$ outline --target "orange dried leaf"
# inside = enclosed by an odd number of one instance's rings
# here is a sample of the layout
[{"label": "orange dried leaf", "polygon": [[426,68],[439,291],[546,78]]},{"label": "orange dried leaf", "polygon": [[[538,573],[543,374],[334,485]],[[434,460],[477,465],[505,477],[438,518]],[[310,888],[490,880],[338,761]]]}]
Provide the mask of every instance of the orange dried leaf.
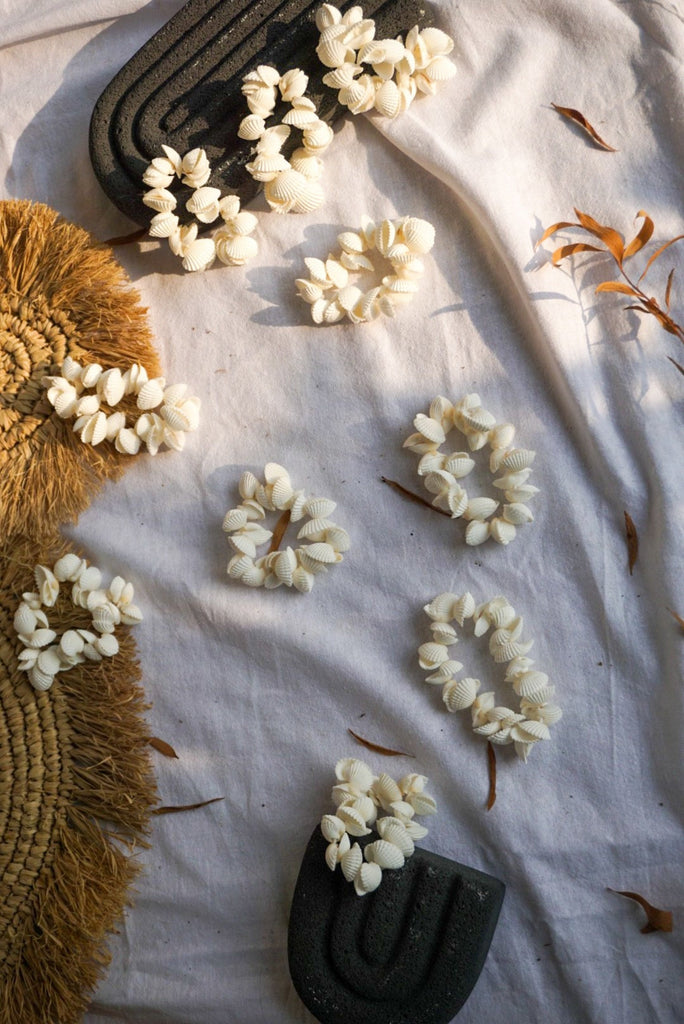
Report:
[{"label": "orange dried leaf", "polygon": [[607,887],[609,892],[628,898],[636,902],[645,910],[647,917],[647,923],[640,929],[642,934],[646,934],[655,931],[673,932],[673,917],[672,912],[659,909],[650,904],[644,897],[637,893],[629,891],[620,891]]},{"label": "orange dried leaf", "polygon": [[150,737],[148,740],[149,745],[165,756],[172,758],[178,758],[177,754],[172,746],[161,739],[157,737]]},{"label": "orange dried leaf", "polygon": [[630,576],[632,574],[633,568],[636,562],[638,553],[638,534],[634,523],[630,515],[624,510],[625,527],[628,553],[628,564]]},{"label": "orange dried leaf", "polygon": [[287,508],[279,518],[274,528],[272,539],[268,551],[269,554],[277,551],[290,522],[291,511]]},{"label": "orange dried leaf", "polygon": [[450,513],[434,505],[429,501],[421,496],[409,490],[396,481],[383,477],[379,479],[410,500],[448,517],[451,518]]},{"label": "orange dried leaf", "polygon": [[654,228],[654,224],[651,218],[647,215],[645,211],[641,210],[637,213],[637,218],[640,217],[644,218],[644,222],[636,236],[627,245],[624,252],[624,259],[628,258],[640,251],[652,236]]},{"label": "orange dried leaf", "polygon": [[625,283],[618,281],[610,281],[608,282],[603,282],[596,287],[596,292],[616,292],[633,296],[638,298],[638,293],[630,286]]},{"label": "orange dried leaf", "polygon": [[652,254],[638,280],[641,281],[646,275],[650,267],[659,257],[665,250],[678,241],[684,239],[684,234],[680,234],[662,245]]},{"label": "orange dried leaf", "polygon": [[624,255],[624,241],[622,237],[615,229],[601,224],[589,215],[575,209],[575,212],[582,227],[604,242],[608,250],[620,265]]},{"label": "orange dried leaf", "polygon": [[667,357],[679,371],[683,376],[684,374],[684,367],[683,367],[671,357],[669,356]]},{"label": "orange dried leaf", "polygon": [[223,797],[218,797],[187,805],[165,805],[153,809],[151,813],[155,815],[162,815],[174,813],[178,813],[195,810],[226,799]]},{"label": "orange dried leaf", "polygon": [[486,808],[488,811],[492,808],[496,800],[496,755],[494,747],[490,740],[487,743],[487,752],[489,783],[489,790]]},{"label": "orange dried leaf", "polygon": [[559,230],[569,228],[576,228],[582,226],[574,222],[557,222],[545,230],[542,235],[536,243],[536,248],[552,235]]},{"label": "orange dried leaf", "polygon": [[670,309],[671,293],[672,284],[675,268],[672,268],[668,276],[665,294],[665,303],[668,313]]},{"label": "orange dried leaf", "polygon": [[575,243],[563,246],[554,251],[552,255],[552,262],[557,266],[562,259],[580,252],[594,252],[605,253],[605,249],[586,243]]},{"label": "orange dried leaf", "polygon": [[668,612],[673,616],[683,630],[684,630],[684,618],[683,618],[670,608],[667,608]]},{"label": "orange dried leaf", "polygon": [[347,730],[353,738],[364,747],[376,753],[386,756],[397,756],[414,757],[414,755],[398,750],[382,746],[371,741],[367,740],[359,735],[350,728]]},{"label": "orange dried leaf", "polygon": [[577,124],[602,148],[611,152],[616,152],[617,150],[603,140],[582,113],[575,109],[562,106],[552,103],[551,105],[555,111]]}]

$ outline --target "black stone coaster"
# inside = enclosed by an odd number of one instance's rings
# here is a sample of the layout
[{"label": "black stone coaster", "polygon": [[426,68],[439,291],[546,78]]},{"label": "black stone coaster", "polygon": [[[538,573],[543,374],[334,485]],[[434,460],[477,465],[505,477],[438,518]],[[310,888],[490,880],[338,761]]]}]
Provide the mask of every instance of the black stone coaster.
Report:
[{"label": "black stone coaster", "polygon": [[[183,154],[196,147],[205,148],[213,171],[208,184],[239,195],[245,203],[262,187],[245,171],[254,143],[237,138],[240,120],[250,112],[240,90],[244,74],[262,64],[273,64],[282,74],[297,66],[309,75],[308,95],[317,105],[319,116],[331,125],[347,111],[337,102],[336,91],[323,85],[322,76],[329,70],[321,65],[315,51],[319,36],[314,19],[321,0],[191,0],[139,50],[109,84],[96,103],[90,125],[90,154],[95,173],[106,194],[121,211],[142,226],[149,224],[152,212],[141,202],[145,189],[141,179],[147,165],[155,156],[163,156],[162,143]],[[376,20],[376,38],[390,38],[407,32],[415,25],[432,25],[432,18],[422,0],[364,0],[364,15]],[[177,213],[181,215],[192,190],[179,187]],[[280,103],[269,123],[278,123],[289,107]],[[293,131],[285,156],[300,144],[300,132]],[[353,5],[353,0],[338,5],[342,12]]]},{"label": "black stone coaster", "polygon": [[[322,1024],[448,1024],[459,1011],[477,981],[487,955],[504,896],[504,883],[488,875],[418,848],[400,870],[384,870],[379,889],[360,898],[338,868],[332,873],[325,864],[326,841],[317,827],[308,845],[297,881],[291,910],[288,939],[289,966],[294,985],[303,1002]],[[374,836],[359,840],[362,847]]]}]

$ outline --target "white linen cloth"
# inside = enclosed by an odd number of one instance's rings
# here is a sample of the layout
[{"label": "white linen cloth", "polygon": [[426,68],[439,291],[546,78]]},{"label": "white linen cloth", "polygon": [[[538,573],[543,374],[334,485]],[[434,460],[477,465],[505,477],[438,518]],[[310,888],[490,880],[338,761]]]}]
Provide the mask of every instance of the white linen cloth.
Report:
[{"label": "white linen cloth", "polygon": [[[133,905],[110,942],[113,960],[86,1016],[86,1024],[293,1024],[312,1020],[291,986],[286,959],[287,909],[309,833],[327,811],[336,758],[356,754],[380,773],[424,772],[440,809],[422,846],[502,878],[508,890],[484,972],[458,1020],[590,1024],[672,1024],[682,1013],[682,633],[667,608],[684,613],[682,542],[682,377],[666,356],[684,362],[681,345],[652,319],[624,310],[624,297],[593,292],[617,271],[609,259],[578,257],[555,270],[535,244],[544,226],[573,218],[573,205],[631,236],[640,208],[654,217],[658,243],[683,232],[684,7],[680,0],[548,0],[544,3],[441,0],[437,22],[454,37],[458,75],[435,98],[420,97],[401,119],[348,118],[325,157],[326,206],[309,216],[276,216],[258,201],[260,255],[249,267],[186,275],[166,248],[151,242],[116,250],[148,309],[169,383],[185,381],[203,401],[201,425],[182,454],[139,455],[121,481],[107,486],[69,534],[104,572],[132,579],[146,619],[136,631],[153,732],[175,746],[180,760],[156,759],[161,801],[170,804],[225,797],[204,810],[156,819]],[[120,67],[181,4],[116,0],[40,4],[3,0],[0,24],[0,178],[3,197],[44,201],[103,239],[133,229],[100,190],[88,160],[88,122],[95,100]],[[446,590],[472,592],[478,602],[503,593],[524,617],[537,667],[550,674],[565,715],[524,765],[506,748],[499,749],[497,804],[487,813],[486,744],[470,732],[468,712],[451,717],[417,665],[416,649],[430,634],[422,605]],[[379,480],[386,475],[421,493],[416,456],[401,447],[414,419],[438,393],[455,400],[476,391],[498,420],[515,423],[518,443],[536,450],[534,519],[509,546],[465,547],[463,526],[406,501]],[[220,526],[246,467],[261,475],[268,460],[286,465],[296,486],[338,502],[333,518],[350,532],[353,548],[311,593],[252,591],[227,579],[228,544]],[[418,296],[392,321],[316,328],[293,286],[307,256],[325,256],[364,213],[376,219],[411,214],[434,222],[438,234]],[[673,266],[672,314],[684,320],[684,248],[674,245],[648,275],[659,297]],[[638,891],[675,914],[675,932],[642,935],[643,912],[605,887]],[[506,704],[511,690],[472,638],[459,645],[459,658]],[[580,109],[618,152],[604,152],[550,107],[552,102]],[[349,729],[416,756],[388,761],[355,745]],[[641,550],[632,577],[628,571],[623,511],[637,524]],[[488,494],[488,474],[480,470],[465,485]]]}]

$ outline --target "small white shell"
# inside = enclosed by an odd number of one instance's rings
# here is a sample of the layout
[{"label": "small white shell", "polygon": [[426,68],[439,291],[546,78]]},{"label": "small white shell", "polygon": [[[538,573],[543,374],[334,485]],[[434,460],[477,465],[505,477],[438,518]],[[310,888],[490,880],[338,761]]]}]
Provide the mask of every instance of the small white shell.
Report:
[{"label": "small white shell", "polygon": [[340,818],[335,815],[325,814],[321,821],[321,831],[325,839],[329,842],[339,842],[346,831],[344,822]]},{"label": "small white shell", "polygon": [[165,379],[161,377],[151,379],[143,383],[138,392],[136,404],[140,410],[150,410],[155,408],[161,404],[164,398]]},{"label": "small white shell", "polygon": [[223,264],[234,266],[242,266],[255,257],[258,251],[258,244],[256,240],[246,235],[223,234],[223,229],[219,229],[214,236],[216,255]]},{"label": "small white shell", "polygon": [[414,842],[403,823],[397,818],[393,816],[387,816],[379,819],[376,826],[381,838],[395,846],[401,851],[405,858],[411,857],[415,849]]},{"label": "small white shell", "polygon": [[264,118],[258,115],[250,113],[240,123],[237,134],[242,139],[253,141],[261,137],[265,130],[265,122]]},{"label": "small white shell", "polygon": [[510,522],[500,517],[496,517],[491,521],[490,528],[490,534],[493,540],[502,545],[506,545],[516,537],[516,527]]},{"label": "small white shell", "polygon": [[164,211],[156,214],[150,221],[149,234],[151,237],[164,238],[170,237],[179,227],[179,220],[178,216],[169,211]]},{"label": "small white shell", "polygon": [[158,212],[166,213],[174,210],[177,204],[176,196],[165,188],[155,188],[145,193],[142,199],[143,203]]},{"label": "small white shell", "polygon": [[45,649],[41,650],[36,663],[38,669],[44,674],[53,676],[59,672],[63,666],[58,653],[59,647],[52,646]]},{"label": "small white shell", "polygon": [[371,791],[372,795],[380,804],[384,810],[388,810],[393,801],[401,800],[402,796],[401,792],[395,780],[386,773],[382,773],[373,783]]},{"label": "small white shell", "polygon": [[357,808],[347,805],[343,805],[338,808],[337,816],[343,821],[346,831],[351,835],[357,837],[368,835],[371,831],[366,825],[364,815]]},{"label": "small white shell", "polygon": [[531,699],[538,693],[546,689],[549,679],[548,674],[541,672],[532,670],[523,673],[515,678],[513,682],[513,688],[517,694],[523,698]]},{"label": "small white shell", "polygon": [[474,599],[470,592],[467,592],[461,596],[454,602],[452,610],[452,617],[457,621],[459,625],[463,626],[464,620],[473,616],[476,607]]},{"label": "small white shell", "polygon": [[380,839],[367,845],[364,849],[364,855],[368,863],[375,864],[384,869],[398,869],[404,866],[405,860],[404,854],[399,847],[384,839]]},{"label": "small white shell", "polygon": [[192,241],[185,249],[182,264],[183,268],[190,272],[198,272],[207,269],[213,261],[216,255],[215,245],[213,239],[209,238],[203,238]]},{"label": "small white shell", "polygon": [[417,218],[411,217],[404,221],[400,232],[403,240],[411,252],[420,255],[426,254],[433,248],[435,237],[435,230],[432,224],[424,220]]},{"label": "small white shell", "polygon": [[442,694],[443,701],[446,706],[448,711],[453,713],[466,708],[471,707],[475,700],[481,684],[479,680],[467,677],[460,680],[446,683],[443,689]]},{"label": "small white shell", "polygon": [[464,514],[464,518],[469,521],[476,520],[484,521],[490,517],[500,504],[493,499],[485,497],[479,497],[469,501]]},{"label": "small white shell", "polygon": [[28,634],[34,631],[37,625],[37,619],[34,612],[27,604],[22,602],[17,609],[14,616],[13,623],[15,631],[19,634]]},{"label": "small white shell", "polygon": [[548,728],[542,721],[526,720],[515,725],[512,734],[515,740],[523,742],[534,742],[540,740],[546,740],[550,738],[550,733]]},{"label": "small white shell", "polygon": [[72,629],[65,632],[60,639],[59,644],[59,648],[67,658],[72,658],[81,653],[83,649],[85,642],[83,638],[77,631]]},{"label": "small white shell", "polygon": [[430,627],[433,635],[433,640],[437,643],[447,646],[456,644],[458,641],[458,637],[454,628],[449,623],[433,622]]},{"label": "small white shell", "polygon": [[54,676],[40,670],[36,664],[28,671],[28,677],[34,689],[41,691],[49,689],[54,681]]},{"label": "small white shell", "polygon": [[354,878],[354,887],[357,895],[362,896],[377,889],[381,882],[382,878],[382,868],[376,863],[369,863],[367,862],[362,864]]},{"label": "small white shell", "polygon": [[531,466],[534,460],[536,453],[535,451],[524,449],[511,449],[504,457],[502,461],[503,466],[508,470],[515,471],[526,469]]},{"label": "small white shell", "polygon": [[472,546],[476,546],[485,542],[488,538],[490,534],[490,523],[485,521],[474,519],[468,525],[466,529],[465,538],[466,544]]},{"label": "small white shell", "polygon": [[142,442],[140,438],[132,428],[123,428],[117,435],[114,442],[115,449],[122,454],[134,455],[138,453]]},{"label": "small white shell", "polygon": [[420,645],[418,649],[419,661],[420,667],[427,670],[431,670],[436,668],[449,659],[448,649],[442,644],[430,641]]},{"label": "small white shell", "polygon": [[516,526],[523,525],[532,522],[534,517],[530,509],[524,503],[518,502],[503,505],[502,515],[505,521]]},{"label": "small white shell", "polygon": [[428,604],[422,608],[433,621],[448,622],[454,617],[453,609],[454,603],[457,599],[456,595],[449,592],[446,592],[436,597]]},{"label": "small white shell", "polygon": [[49,608],[54,605],[59,594],[59,582],[52,571],[48,567],[41,565],[36,565],[34,572],[34,578],[36,587],[40,595],[41,603]]},{"label": "small white shell", "polygon": [[340,861],[342,872],[346,880],[350,882],[353,881],[363,862],[363,856],[359,843],[355,843],[341,858]]}]

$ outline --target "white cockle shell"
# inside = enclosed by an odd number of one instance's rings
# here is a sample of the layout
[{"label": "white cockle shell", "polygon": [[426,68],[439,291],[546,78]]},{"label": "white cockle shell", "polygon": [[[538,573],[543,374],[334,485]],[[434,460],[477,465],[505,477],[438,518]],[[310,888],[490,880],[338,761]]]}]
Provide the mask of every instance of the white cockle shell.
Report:
[{"label": "white cockle shell", "polygon": [[493,540],[502,545],[506,545],[516,537],[516,527],[512,523],[501,517],[495,517],[490,524],[490,534]]},{"label": "white cockle shell", "polygon": [[185,249],[182,264],[183,268],[190,272],[200,272],[207,269],[212,263],[216,255],[216,251],[214,242],[212,238],[203,238],[192,241]]},{"label": "white cockle shell", "polygon": [[59,656],[59,648],[56,646],[51,646],[42,650],[38,656],[36,664],[40,671],[48,675],[53,676],[59,672],[63,666]]},{"label": "white cockle shell", "polygon": [[502,516],[505,521],[516,526],[527,524],[534,520],[534,516],[528,506],[520,502],[515,502],[503,505]]},{"label": "white cockle shell", "polygon": [[535,458],[536,452],[528,449],[511,449],[504,457],[502,461],[503,466],[508,470],[513,471],[519,471],[527,468],[531,466]]},{"label": "white cockle shell", "polygon": [[324,838],[329,842],[339,842],[346,831],[344,822],[340,818],[335,815],[325,814],[322,819],[320,827]]},{"label": "white cockle shell", "polygon": [[418,413],[413,422],[416,429],[426,440],[430,441],[433,445],[438,446],[445,442],[446,437],[444,429],[441,423],[436,420],[422,413]]},{"label": "white cockle shell", "polygon": [[391,119],[395,118],[400,113],[401,107],[401,97],[400,92],[395,82],[391,80],[387,80],[382,83],[375,93],[374,102],[374,107],[381,115]]},{"label": "white cockle shell", "polygon": [[247,511],[244,507],[237,507],[228,511],[225,516],[223,521],[222,528],[225,532],[231,532],[245,526],[248,520]]},{"label": "white cockle shell", "polygon": [[247,172],[257,181],[267,183],[271,183],[281,174],[290,170],[290,165],[286,158],[280,153],[260,153],[255,156],[254,160],[245,165]]},{"label": "white cockle shell", "polygon": [[473,616],[476,607],[474,599],[470,592],[466,592],[455,600],[452,607],[451,616],[457,621],[459,625],[463,626],[464,620]]},{"label": "white cockle shell", "polygon": [[404,866],[405,860],[404,855],[400,848],[385,839],[380,839],[376,841],[368,844],[364,849],[364,855],[368,863],[375,864],[384,869],[398,869]]},{"label": "white cockle shell", "polygon": [[441,663],[435,672],[426,677],[426,682],[437,685],[441,685],[452,680],[457,672],[464,668],[462,663],[453,659],[449,659]]},{"label": "white cockle shell", "polygon": [[151,237],[162,238],[168,238],[179,228],[179,217],[170,211],[158,212],[150,221],[149,234]]},{"label": "white cockle shell", "polygon": [[387,811],[393,802],[401,799],[402,795],[398,785],[394,779],[386,773],[382,773],[373,783],[371,791],[372,795],[379,803],[382,808]]},{"label": "white cockle shell", "polygon": [[75,582],[80,576],[87,566],[86,562],[78,556],[72,553],[68,553],[56,561],[53,571],[58,580]]},{"label": "white cockle shell", "polygon": [[93,646],[99,655],[106,657],[112,657],[118,653],[119,649],[119,644],[117,638],[111,633],[105,633],[93,642]]},{"label": "white cockle shell", "polygon": [[265,122],[264,118],[256,114],[250,113],[240,123],[237,134],[240,138],[251,141],[259,139],[263,134],[265,130]]},{"label": "white cockle shell", "polygon": [[512,732],[513,738],[518,741],[527,743],[542,740],[546,740],[550,738],[550,733],[548,728],[543,722],[534,720],[525,720],[516,724]]},{"label": "white cockle shell", "polygon": [[348,551],[351,543],[347,531],[337,525],[333,525],[325,531],[324,540],[327,543],[338,553],[344,553]]},{"label": "white cockle shell", "polygon": [[114,441],[115,448],[119,453],[132,455],[137,454],[141,445],[141,440],[133,428],[123,428],[118,433]]},{"label": "white cockle shell", "polygon": [[379,819],[377,823],[377,830],[381,837],[383,839],[400,849],[405,858],[411,857],[415,849],[414,842],[403,823],[397,818],[391,815]]},{"label": "white cockle shell", "polygon": [[28,634],[21,634],[20,638],[26,647],[33,649],[39,649],[47,646],[53,642],[56,638],[56,633],[52,630],[48,628],[39,628]]},{"label": "white cockle shell", "polygon": [[325,122],[320,119],[303,129],[303,141],[304,147],[310,154],[320,156],[329,147],[332,142],[334,135],[332,128]]},{"label": "white cockle shell", "polygon": [[479,680],[467,677],[458,681],[454,680],[445,684],[442,695],[444,703],[448,711],[453,713],[472,706],[475,700],[481,684]]},{"label": "white cockle shell", "polygon": [[165,379],[162,377],[150,379],[143,383],[138,392],[136,405],[140,410],[150,410],[155,408],[160,405],[164,398]]},{"label": "white cockle shell", "polygon": [[475,466],[475,462],[465,452],[455,452],[445,457],[443,468],[457,479],[463,478],[469,474]]},{"label": "white cockle shell", "polygon": [[39,564],[35,567],[34,574],[34,578],[36,587],[43,605],[50,607],[54,605],[59,594],[59,582],[52,571],[47,567]]},{"label": "white cockle shell", "polygon": [[521,700],[521,709],[529,720],[535,720],[541,722],[547,726],[552,725],[559,721],[563,714],[562,709],[558,706],[550,703],[538,704],[530,702],[526,700]]},{"label": "white cockle shell", "polygon": [[355,843],[340,859],[340,863],[343,875],[348,882],[353,881],[363,862],[363,856],[359,843]]},{"label": "white cockle shell", "polygon": [[26,603],[22,602],[17,609],[14,616],[13,623],[15,631],[19,634],[28,634],[34,631],[37,625],[37,619],[35,613]]},{"label": "white cockle shell", "polygon": [[371,830],[366,825],[364,815],[357,808],[347,805],[343,805],[338,808],[337,816],[343,821],[346,830],[351,836],[360,837],[370,834]]},{"label": "white cockle shell", "polygon": [[409,217],[403,223],[401,227],[401,237],[411,252],[415,254],[422,255],[426,254],[432,249],[435,239],[435,230],[432,224],[425,220],[413,217]]},{"label": "white cockle shell", "polygon": [[107,416],[106,421],[106,439],[109,441],[113,441],[121,430],[125,428],[126,420],[125,413],[117,411]]},{"label": "white cockle shell", "polygon": [[290,103],[304,96],[308,85],[309,78],[300,68],[292,68],[280,77],[279,84],[279,89],[283,100]]},{"label": "white cockle shell", "polygon": [[531,670],[518,675],[513,681],[513,688],[518,695],[523,698],[532,699],[539,693],[545,693],[548,685],[549,679],[547,674],[539,671]]},{"label": "white cockle shell", "polygon": [[93,612],[93,625],[94,629],[103,634],[108,633],[112,633],[121,620],[121,614],[118,608],[112,602],[106,602],[95,608]]},{"label": "white cockle shell", "polygon": [[60,639],[59,644],[59,648],[67,658],[73,658],[81,653],[85,644],[85,639],[74,629],[65,631]]},{"label": "white cockle shell", "polygon": [[324,571],[327,566],[342,561],[342,555],[338,552],[330,545],[324,542],[317,542],[304,547],[300,551],[300,557],[301,565],[310,572],[314,574]]},{"label": "white cockle shell", "polygon": [[315,109],[310,109],[305,106],[293,106],[285,115],[282,122],[283,124],[301,129],[303,129],[319,121],[319,119]]},{"label": "white cockle shell", "polygon": [[458,637],[454,628],[449,623],[433,622],[430,627],[433,635],[433,640],[437,643],[447,646],[456,644],[458,641]]},{"label": "white cockle shell", "polygon": [[232,266],[242,266],[255,257],[258,251],[258,244],[256,240],[246,235],[234,234],[223,229],[219,229],[214,236],[216,255],[222,263]]},{"label": "white cockle shell", "polygon": [[431,641],[429,641],[420,645],[418,649],[419,661],[420,667],[427,670],[431,670],[437,668],[450,658],[446,647],[442,644]]},{"label": "white cockle shell", "polygon": [[211,173],[210,165],[205,150],[201,148],[195,148],[183,156],[181,166],[183,183],[193,188],[197,189],[205,185],[209,178]]},{"label": "white cockle shell", "polygon": [[293,581],[294,573],[297,567],[297,558],[293,549],[289,545],[286,549],[278,553],[273,563],[273,572],[278,580],[287,586],[293,586]]},{"label": "white cockle shell", "polygon": [[154,188],[143,195],[142,202],[159,213],[168,213],[172,211],[176,208],[177,202],[176,198],[167,188]]},{"label": "white cockle shell", "polygon": [[469,521],[476,520],[484,521],[489,518],[498,507],[499,503],[493,499],[485,497],[479,497],[469,501],[464,514],[464,518]]},{"label": "white cockle shell", "polygon": [[362,896],[376,890],[381,883],[382,877],[382,868],[376,863],[370,863],[366,862],[362,864],[354,878],[354,887],[357,895]]},{"label": "white cockle shell", "polygon": [[445,592],[435,598],[428,604],[423,607],[424,612],[434,621],[449,622],[454,616],[453,611],[454,603],[457,599],[456,595],[449,592]]},{"label": "white cockle shell", "polygon": [[307,191],[314,183],[310,182],[305,176],[288,165],[287,169],[274,176],[272,180],[267,181],[264,191],[264,195],[269,205],[274,211],[284,213],[291,212]]},{"label": "white cockle shell", "polygon": [[465,538],[466,543],[470,546],[476,546],[485,542],[488,538],[490,534],[490,523],[486,521],[476,519],[471,521],[466,529]]},{"label": "white cockle shell", "polygon": [[293,574],[292,583],[295,589],[302,593],[309,593],[313,587],[315,577],[314,573],[309,571],[300,564],[295,570]]},{"label": "white cockle shell", "polygon": [[97,383],[97,391],[103,401],[112,408],[120,402],[124,395],[125,391],[125,383],[121,372],[118,367],[114,367],[103,372]]},{"label": "white cockle shell", "polygon": [[54,681],[54,676],[48,673],[43,672],[36,664],[29,670],[28,675],[30,681],[34,689],[41,691],[45,691],[51,687]]},{"label": "white cockle shell", "polygon": [[207,186],[203,186],[195,190],[186,204],[186,209],[197,217],[197,219],[204,223],[212,223],[219,215],[219,200],[221,196],[221,191],[217,188]]}]

